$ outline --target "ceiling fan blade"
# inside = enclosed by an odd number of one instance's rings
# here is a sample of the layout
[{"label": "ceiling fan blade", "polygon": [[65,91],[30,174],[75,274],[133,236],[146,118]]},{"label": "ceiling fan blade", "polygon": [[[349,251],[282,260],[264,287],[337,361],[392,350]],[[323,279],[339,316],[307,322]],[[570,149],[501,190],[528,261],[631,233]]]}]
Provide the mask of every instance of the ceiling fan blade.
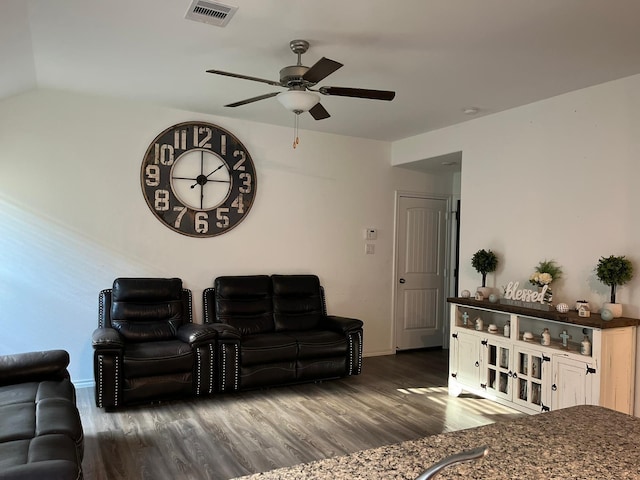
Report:
[{"label": "ceiling fan blade", "polygon": [[382,100],[391,101],[395,96],[395,92],[391,91],[364,89],[340,87],[320,87],[319,92],[324,95],[330,95],[352,97]]},{"label": "ceiling fan blade", "polygon": [[279,94],[281,92],[274,92],[270,93],[254,97],[233,103],[224,106],[227,107],[235,107],[244,105],[265,99],[273,97]]},{"label": "ceiling fan blade", "polygon": [[331,117],[330,116],[330,115],[326,109],[319,103],[316,104],[316,105],[309,110],[309,112],[315,120],[320,120]]},{"label": "ceiling fan blade", "polygon": [[278,82],[266,79],[239,74],[224,71],[216,70],[208,70],[205,72],[209,73],[226,76],[243,79],[260,82],[275,86],[282,86],[280,82]]},{"label": "ceiling fan blade", "polygon": [[308,82],[316,84],[343,66],[343,64],[325,57],[323,57],[318,61],[303,75],[303,79]]}]

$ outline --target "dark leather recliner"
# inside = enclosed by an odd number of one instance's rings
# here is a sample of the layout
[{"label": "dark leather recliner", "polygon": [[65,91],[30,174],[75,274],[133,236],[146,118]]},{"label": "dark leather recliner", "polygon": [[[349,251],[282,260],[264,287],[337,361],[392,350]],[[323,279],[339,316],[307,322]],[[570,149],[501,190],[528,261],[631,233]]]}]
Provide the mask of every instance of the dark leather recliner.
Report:
[{"label": "dark leather recliner", "polygon": [[69,354],[62,349],[0,356],[0,479],[44,479],[75,480],[83,478],[82,465],[84,436],[80,417],[76,405],[75,389],[70,380],[68,370]]},{"label": "dark leather recliner", "polygon": [[193,323],[191,291],[183,288],[181,278],[119,278],[114,281],[112,289],[101,290],[99,297],[99,327],[93,333],[92,342],[94,350],[95,401],[97,406],[106,408],[167,397],[212,394],[216,389],[215,379],[216,333],[214,328]]},{"label": "dark leather recliner", "polygon": [[327,315],[323,289],[316,275],[255,275],[251,276],[224,276],[215,279],[213,288],[208,288],[203,292],[205,316],[205,322],[218,327],[219,366],[220,374],[218,380],[220,391],[231,391],[273,385],[341,377],[359,374],[361,370],[363,324],[361,320]]}]

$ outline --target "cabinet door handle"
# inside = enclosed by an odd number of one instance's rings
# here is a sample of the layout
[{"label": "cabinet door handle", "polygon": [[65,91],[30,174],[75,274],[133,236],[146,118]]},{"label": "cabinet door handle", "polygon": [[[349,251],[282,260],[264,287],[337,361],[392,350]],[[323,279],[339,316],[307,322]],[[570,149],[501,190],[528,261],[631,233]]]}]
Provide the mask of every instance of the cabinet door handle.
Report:
[{"label": "cabinet door handle", "polygon": [[407,281],[403,278],[400,278],[399,281],[399,283],[403,284]]},{"label": "cabinet door handle", "polygon": [[557,391],[557,387],[556,384],[553,384],[551,388],[553,392],[554,391]]},{"label": "cabinet door handle", "polygon": [[479,367],[479,361],[476,361],[475,363],[475,367]]},{"label": "cabinet door handle", "polygon": [[518,372],[514,372],[513,374],[513,378],[516,379],[518,378],[517,373]]}]

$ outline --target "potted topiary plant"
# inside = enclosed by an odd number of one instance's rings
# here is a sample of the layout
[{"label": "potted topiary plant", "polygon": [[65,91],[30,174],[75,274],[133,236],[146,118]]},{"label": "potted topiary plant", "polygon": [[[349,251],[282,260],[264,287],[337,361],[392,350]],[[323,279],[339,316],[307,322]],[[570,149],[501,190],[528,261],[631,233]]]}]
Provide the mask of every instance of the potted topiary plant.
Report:
[{"label": "potted topiary plant", "polygon": [[601,257],[599,260],[595,270],[597,276],[600,281],[611,288],[610,302],[604,303],[603,310],[610,310],[614,318],[622,317],[622,305],[616,302],[616,288],[630,281],[633,276],[633,266],[630,260],[622,256],[611,256],[607,257]]},{"label": "potted topiary plant", "polygon": [[489,295],[490,289],[486,287],[486,278],[487,274],[495,271],[498,264],[498,257],[490,250],[482,249],[473,254],[471,261],[472,265],[477,272],[481,273],[482,277],[482,286],[477,289],[486,299]]}]

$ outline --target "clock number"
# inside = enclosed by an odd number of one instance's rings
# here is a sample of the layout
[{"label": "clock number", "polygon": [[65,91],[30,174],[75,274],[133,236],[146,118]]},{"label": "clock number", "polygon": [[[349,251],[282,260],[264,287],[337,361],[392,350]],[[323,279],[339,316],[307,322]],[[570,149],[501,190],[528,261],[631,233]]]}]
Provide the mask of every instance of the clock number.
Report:
[{"label": "clock number", "polygon": [[155,157],[154,162],[156,165],[159,163],[163,165],[171,166],[174,162],[174,150],[173,146],[166,144],[161,144],[155,143]]},{"label": "clock number", "polygon": [[239,175],[239,177],[242,181],[243,186],[239,187],[239,192],[244,193],[246,194],[251,193],[251,184],[252,178],[250,173],[244,172]]},{"label": "clock number", "polygon": [[183,217],[187,211],[187,207],[181,206],[175,206],[174,205],[173,210],[179,212],[176,219],[174,224],[175,228],[180,228],[181,222]]},{"label": "clock number", "polygon": [[146,166],[145,171],[146,177],[145,182],[147,186],[151,187],[155,187],[159,186],[160,182],[160,168],[156,165],[151,164]]},{"label": "clock number", "polygon": [[155,210],[160,211],[169,211],[169,190],[159,189],[155,191],[155,195],[154,199],[155,201],[154,206]]},{"label": "clock number", "polygon": [[227,155],[226,154],[226,135],[224,134],[221,135],[220,154],[223,156]]},{"label": "clock number", "polygon": [[228,215],[225,215],[229,212],[229,208],[225,207],[221,207],[216,209],[216,216],[219,221],[215,223],[218,228],[227,228],[229,225],[229,219]]},{"label": "clock number", "polygon": [[187,146],[187,132],[186,128],[181,130],[176,130],[174,133],[174,148],[177,149],[182,150],[186,150]]},{"label": "clock number", "polygon": [[[194,142],[193,142],[196,147],[203,148],[211,148],[211,143],[209,143],[212,137],[212,132],[211,128],[207,127],[195,127],[194,130]],[[204,138],[200,139],[200,134],[204,134]]]},{"label": "clock number", "polygon": [[244,165],[246,158],[245,153],[246,152],[237,150],[233,152],[233,156],[236,157],[240,156],[240,158],[234,165],[233,170],[245,171],[245,165]]},{"label": "clock number", "polygon": [[244,212],[244,206],[243,195],[239,194],[236,198],[231,205],[232,207],[236,208],[239,214],[243,214]]},{"label": "clock number", "polygon": [[196,213],[195,218],[195,231],[202,234],[207,233],[209,225],[208,220],[208,213],[200,211]]}]

